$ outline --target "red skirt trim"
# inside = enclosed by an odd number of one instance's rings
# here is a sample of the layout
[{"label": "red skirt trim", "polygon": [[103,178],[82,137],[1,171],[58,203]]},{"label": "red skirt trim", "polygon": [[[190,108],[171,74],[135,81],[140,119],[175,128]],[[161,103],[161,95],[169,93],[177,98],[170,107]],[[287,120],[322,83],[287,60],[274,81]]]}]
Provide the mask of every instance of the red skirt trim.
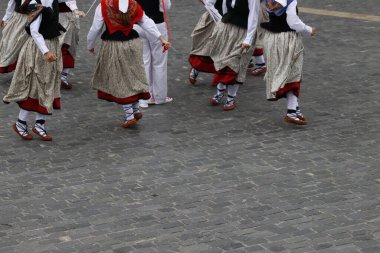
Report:
[{"label": "red skirt trim", "polygon": [[146,100],[150,98],[151,96],[149,92],[145,93],[141,93],[130,97],[124,98],[119,98],[115,97],[112,95],[98,90],[97,97],[98,95],[98,99],[107,100],[105,101],[114,102],[120,104],[127,104],[134,103],[142,99]]},{"label": "red skirt trim", "polygon": [[195,55],[190,55],[189,58],[189,62],[193,68],[197,70],[198,71],[208,73],[216,73],[213,60],[210,58],[212,57]]},{"label": "red skirt trim", "polygon": [[263,49],[255,48],[253,55],[254,56],[260,56],[264,54],[264,53]]},{"label": "red skirt trim", "polygon": [[237,83],[236,78],[238,74],[228,67],[225,67],[225,68],[215,73],[212,83],[212,85],[216,85],[220,83],[223,83],[227,85],[231,84],[235,84]]},{"label": "red skirt trim", "polygon": [[75,61],[74,57],[70,54],[69,50],[70,46],[66,44],[65,43],[62,47],[62,54],[63,64],[63,68],[74,68],[75,66]]},{"label": "red skirt trim", "polygon": [[12,64],[8,66],[4,67],[0,67],[0,73],[8,73],[14,71],[16,68],[17,63],[13,63],[15,64]]},{"label": "red skirt trim", "polygon": [[290,92],[288,91],[293,91],[294,95],[298,97],[299,97],[300,93],[300,86],[301,82],[300,81],[298,82],[288,83],[281,89],[276,93],[276,98],[278,99],[286,97],[286,93]]},{"label": "red skirt trim", "polygon": [[[20,108],[24,109],[24,110],[37,112],[41,114],[48,115],[52,114],[50,113],[48,113],[47,109],[39,104],[39,103],[38,99],[35,99],[28,97],[27,100],[17,102]],[[60,108],[61,110],[61,105],[60,98],[55,98],[53,102],[53,109],[59,110]]]}]

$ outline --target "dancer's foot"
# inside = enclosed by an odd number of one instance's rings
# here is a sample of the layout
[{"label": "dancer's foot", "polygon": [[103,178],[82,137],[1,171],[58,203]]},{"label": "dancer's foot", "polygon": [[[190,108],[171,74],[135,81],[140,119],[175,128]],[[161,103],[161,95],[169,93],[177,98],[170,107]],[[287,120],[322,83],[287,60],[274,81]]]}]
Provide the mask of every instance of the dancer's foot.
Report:
[{"label": "dancer's foot", "polygon": [[234,99],[230,99],[232,100],[227,100],[224,105],[223,108],[226,111],[234,110],[236,107],[236,103]]},{"label": "dancer's foot", "polygon": [[266,73],[267,69],[265,64],[261,66],[260,65],[256,65],[252,70],[248,71],[248,74],[252,76],[260,76],[261,74]]},{"label": "dancer's foot", "polygon": [[137,120],[134,118],[130,120],[127,120],[121,123],[121,126],[125,128],[129,128],[137,123]]},{"label": "dancer's foot", "polygon": [[24,121],[18,120],[17,122],[12,125],[13,130],[23,139],[26,140],[32,140],[33,138],[33,137],[29,132],[27,127],[27,123]]},{"label": "dancer's foot", "polygon": [[51,141],[53,140],[52,136],[48,135],[43,123],[36,122],[32,130],[35,134],[39,136],[39,138],[43,141]]},{"label": "dancer's foot", "polygon": [[189,82],[193,85],[195,85],[197,81],[197,78],[199,74],[199,71],[198,71],[193,68],[191,68],[189,74]]},{"label": "dancer's foot", "polygon": [[295,113],[290,113],[288,112],[286,116],[284,118],[285,121],[289,123],[300,125],[307,125],[307,122],[298,118],[296,113],[294,112]]}]

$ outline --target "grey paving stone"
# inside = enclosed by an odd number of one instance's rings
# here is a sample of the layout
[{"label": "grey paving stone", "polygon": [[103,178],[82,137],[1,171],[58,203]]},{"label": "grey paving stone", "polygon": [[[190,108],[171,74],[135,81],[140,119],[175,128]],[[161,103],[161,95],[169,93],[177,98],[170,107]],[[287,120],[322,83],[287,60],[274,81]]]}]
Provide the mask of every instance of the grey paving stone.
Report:
[{"label": "grey paving stone", "polygon": [[[118,127],[123,113],[119,106],[97,100],[95,92],[89,87],[96,58],[86,52],[86,34],[91,24],[93,11],[81,21],[81,35],[76,69],[71,72],[70,78],[75,85],[72,91],[62,91],[62,110],[48,118],[47,127],[55,139],[53,143],[44,143],[39,141],[23,142],[15,136],[10,127],[17,116],[17,105],[0,105],[0,249],[0,253],[85,252],[158,252],[162,253],[265,252],[323,252],[346,253],[380,252],[380,184],[379,157],[380,123],[378,42],[380,38],[379,23],[299,13],[306,23],[316,25],[320,31],[317,37],[304,39],[306,51],[301,104],[310,124],[301,128],[288,125],[282,121],[286,102],[268,103],[265,99],[265,87],[263,79],[249,77],[239,92],[237,111],[224,113],[221,108],[207,106],[207,100],[215,90],[209,85],[212,75],[201,74],[198,86],[188,86],[188,56],[191,30],[204,10],[197,1],[173,0],[173,9],[170,13],[170,22],[173,38],[173,49],[169,53],[169,94],[176,100],[172,104],[153,106],[143,111],[144,118],[136,129],[129,130]],[[358,1],[329,0],[321,1],[303,0],[299,4],[304,7],[378,15],[380,7],[369,0]],[[0,75],[0,96],[4,96],[10,84],[12,74]],[[80,8],[86,10],[91,4],[90,0],[77,1]],[[8,1],[0,1],[1,16]]]}]

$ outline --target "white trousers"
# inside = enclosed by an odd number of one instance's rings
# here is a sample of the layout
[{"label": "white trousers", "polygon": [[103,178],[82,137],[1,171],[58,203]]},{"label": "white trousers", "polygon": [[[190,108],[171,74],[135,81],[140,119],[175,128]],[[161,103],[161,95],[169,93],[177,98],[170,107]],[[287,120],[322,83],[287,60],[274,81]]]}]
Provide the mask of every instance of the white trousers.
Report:
[{"label": "white trousers", "polygon": [[[167,66],[168,52],[163,53],[163,48],[159,39],[153,37],[147,33],[138,26],[135,26],[134,29],[139,33],[140,37],[143,41],[144,45],[143,50],[143,58],[148,84],[149,82],[150,92],[155,100],[156,104],[166,103],[165,102],[167,95]],[[166,23],[156,24],[158,29],[165,39],[167,37]]]}]

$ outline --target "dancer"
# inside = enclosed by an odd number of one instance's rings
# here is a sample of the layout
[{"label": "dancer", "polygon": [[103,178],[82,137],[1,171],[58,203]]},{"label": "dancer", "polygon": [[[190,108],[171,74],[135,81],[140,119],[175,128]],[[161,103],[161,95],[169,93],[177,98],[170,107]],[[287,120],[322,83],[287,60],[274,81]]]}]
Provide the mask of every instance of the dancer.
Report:
[{"label": "dancer", "polygon": [[62,46],[62,50],[63,68],[61,75],[61,87],[64,89],[72,89],[73,85],[68,81],[68,76],[70,69],[74,68],[75,66],[76,49],[78,45],[79,41],[79,29],[80,31],[79,17],[85,17],[85,12],[78,10],[78,8],[75,0],[59,0],[59,20],[62,25],[67,31],[64,35],[60,37],[60,42]]},{"label": "dancer", "polygon": [[[152,37],[137,25],[134,28],[138,33],[144,44],[143,51],[143,59],[148,83],[151,96],[150,100],[140,100],[140,107],[147,108],[149,104],[162,104],[172,102],[173,98],[167,96],[168,91],[167,82],[167,65],[168,53],[163,52],[161,42],[156,37]],[[164,0],[165,7],[162,0],[137,0],[147,16],[155,22],[157,28],[166,40],[168,39],[168,33],[164,17],[164,9],[169,10],[171,6],[171,0]]]},{"label": "dancer", "polygon": [[267,99],[271,101],[275,101],[281,98],[287,98],[287,113],[284,119],[287,122],[302,125],[306,125],[306,119],[302,114],[298,103],[298,99],[300,92],[300,86],[302,78],[302,74],[304,50],[301,33],[306,33],[312,35],[316,35],[316,28],[305,25],[298,16],[297,12],[297,0],[264,0],[268,9],[270,21],[260,25],[265,29],[264,42],[264,48],[267,55],[267,72],[265,77],[267,89]]},{"label": "dancer", "polygon": [[30,0],[9,0],[7,7],[6,12],[3,18],[0,22],[0,28],[4,28],[2,32],[2,37],[0,43],[0,73],[5,73],[12,72],[16,67],[16,62],[22,47],[27,40],[28,36],[25,30],[25,24],[27,23],[28,13],[28,7]]},{"label": "dancer", "polygon": [[28,24],[31,36],[22,47],[14,76],[7,94],[3,99],[4,103],[17,102],[20,108],[19,118],[17,122],[13,124],[13,129],[22,139],[29,140],[34,139],[27,128],[27,120],[30,111],[36,112],[36,120],[32,131],[44,141],[51,141],[52,137],[47,134],[45,127],[46,115],[51,115],[54,109],[60,109],[60,75],[62,68],[61,52],[58,38],[64,29],[58,22],[59,11],[58,8],[58,0],[41,0],[39,6],[34,5],[35,9],[32,11],[31,18],[33,18]]},{"label": "dancer", "polygon": [[215,95],[211,97],[209,101],[211,105],[220,105],[224,96],[225,90],[227,90],[227,98],[224,104],[223,109],[227,111],[235,109],[236,105],[235,99],[239,88],[244,82],[246,78],[246,74],[250,58],[252,55],[254,47],[253,43],[258,21],[259,10],[260,4],[259,0],[226,0],[227,12],[223,17],[222,22],[218,23],[211,38],[212,42],[212,49],[210,55],[216,72],[214,77],[213,84],[217,86],[217,91]]},{"label": "dancer", "polygon": [[[198,57],[192,57],[192,55],[201,56],[209,56],[211,49],[210,38],[213,32],[216,22],[220,20],[224,12],[226,12],[225,7],[222,0],[213,0],[211,1],[207,1],[205,6],[207,10],[200,18],[191,35],[192,39],[192,48],[189,60],[191,64],[197,65],[196,60],[197,62]],[[189,74],[189,82],[194,85],[196,84],[199,71],[191,66]],[[214,10],[214,13],[219,13],[220,17],[217,21],[210,13],[210,10]],[[223,5],[225,10],[223,12]]]},{"label": "dancer", "polygon": [[[266,65],[264,56],[263,43],[263,37],[264,33],[263,28],[259,25],[258,25],[257,29],[257,33],[254,54],[253,52],[253,57],[251,58],[250,63],[248,67],[248,74],[252,75],[253,76],[260,76],[260,75],[265,73],[266,71]],[[264,0],[260,0],[261,4],[260,5],[259,20],[259,24],[269,21],[269,15],[267,11],[267,9],[265,5]]]},{"label": "dancer", "polygon": [[88,35],[87,42],[89,51],[94,53],[95,41],[105,28],[105,30],[102,35],[102,43],[97,62],[94,76],[92,80],[92,88],[98,91],[98,98],[123,105],[125,116],[125,120],[121,125],[127,128],[137,123],[137,120],[142,119],[142,114],[139,109],[139,99],[150,99],[149,86],[147,83],[143,64],[142,53],[142,44],[138,34],[133,28],[133,25],[137,23],[151,36],[160,40],[162,45],[167,49],[171,47],[171,43],[165,40],[156,27],[153,20],[147,17],[144,13],[140,5],[134,0],[101,0],[101,4],[96,9],[93,23]]}]

